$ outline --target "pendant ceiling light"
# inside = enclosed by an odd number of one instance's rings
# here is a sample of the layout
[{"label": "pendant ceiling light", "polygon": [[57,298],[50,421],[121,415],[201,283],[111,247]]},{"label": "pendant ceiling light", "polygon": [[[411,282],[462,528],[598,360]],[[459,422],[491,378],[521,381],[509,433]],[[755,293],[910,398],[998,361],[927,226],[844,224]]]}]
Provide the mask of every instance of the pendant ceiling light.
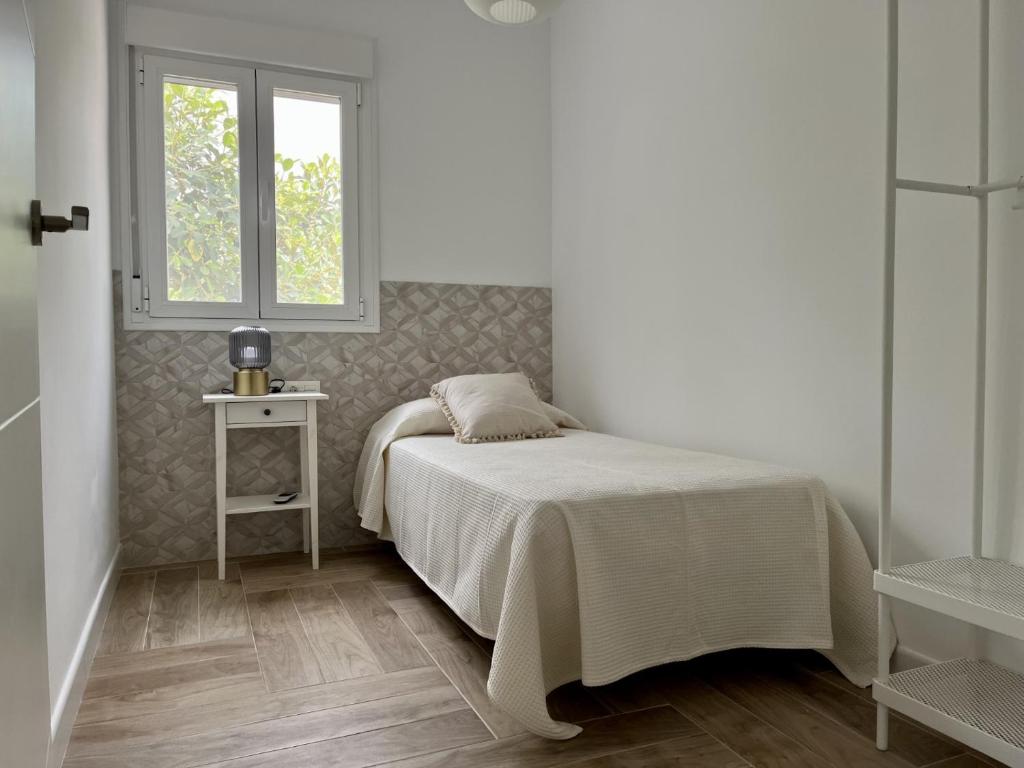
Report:
[{"label": "pendant ceiling light", "polygon": [[480,17],[492,23],[511,26],[522,25],[541,21],[549,16],[561,4],[562,0],[465,0],[467,6]]}]

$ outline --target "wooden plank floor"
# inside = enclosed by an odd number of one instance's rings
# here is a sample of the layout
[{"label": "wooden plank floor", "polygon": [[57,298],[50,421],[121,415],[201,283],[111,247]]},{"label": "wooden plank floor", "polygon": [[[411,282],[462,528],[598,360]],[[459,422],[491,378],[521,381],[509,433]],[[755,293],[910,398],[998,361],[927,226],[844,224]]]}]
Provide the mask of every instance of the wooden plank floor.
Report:
[{"label": "wooden plank floor", "polygon": [[807,652],[735,651],[650,670],[598,689],[572,683],[552,693],[548,706],[555,717],[584,725],[580,737],[558,743],[533,736],[489,701],[485,686],[494,644],[469,630],[388,549],[325,553],[318,573],[298,554],[239,559],[229,564],[227,581],[217,581],[215,563],[205,562],[123,572],[90,673],[64,764],[65,768],[253,768],[471,767],[682,768],[990,768],[993,764],[953,741],[894,716],[890,752],[880,753],[873,747],[874,709],[869,693],[851,685],[820,656]]}]

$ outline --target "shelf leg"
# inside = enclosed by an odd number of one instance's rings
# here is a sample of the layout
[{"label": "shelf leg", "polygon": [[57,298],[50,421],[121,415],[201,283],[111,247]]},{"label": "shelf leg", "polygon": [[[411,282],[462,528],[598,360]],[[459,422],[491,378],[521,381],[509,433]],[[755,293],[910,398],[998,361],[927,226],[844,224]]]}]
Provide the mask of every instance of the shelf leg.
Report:
[{"label": "shelf leg", "polygon": [[[308,429],[305,425],[300,428],[300,472],[301,492],[308,495],[309,489],[308,434]],[[310,511],[305,508],[302,512],[303,538],[303,551],[306,555],[310,553]],[[315,404],[307,404],[307,407],[315,407]]]},{"label": "shelf leg", "polygon": [[[883,306],[883,329],[881,483],[879,514],[879,530],[878,570],[886,574],[891,566],[892,551],[891,544],[893,412],[894,313],[895,279],[897,169],[899,61],[899,0],[888,0],[886,32],[886,147]],[[878,594],[877,681],[885,685],[889,678],[892,647],[892,628],[888,596]],[[889,707],[878,702],[876,714],[876,746],[881,752],[889,749]]]},{"label": "shelf leg", "polygon": [[318,512],[318,478],[317,415],[315,401],[311,401],[308,410],[305,440],[306,446],[308,471],[305,476],[308,480],[308,491],[310,503],[309,513],[310,525],[310,547],[312,554],[312,566],[314,570],[319,569],[319,535]]},{"label": "shelf leg", "polygon": [[889,707],[881,703],[877,704],[876,741],[876,746],[878,750],[887,751],[889,744]]},{"label": "shelf leg", "polygon": [[215,429],[217,526],[218,577],[222,582],[225,578],[226,540],[226,424],[225,404],[217,403],[215,407]]},{"label": "shelf leg", "polygon": [[[890,675],[892,640],[892,627],[889,596],[878,594],[878,669],[877,680],[881,683],[887,683]],[[884,751],[888,750],[889,740],[889,707],[878,702],[876,716],[876,745],[879,750]]]}]

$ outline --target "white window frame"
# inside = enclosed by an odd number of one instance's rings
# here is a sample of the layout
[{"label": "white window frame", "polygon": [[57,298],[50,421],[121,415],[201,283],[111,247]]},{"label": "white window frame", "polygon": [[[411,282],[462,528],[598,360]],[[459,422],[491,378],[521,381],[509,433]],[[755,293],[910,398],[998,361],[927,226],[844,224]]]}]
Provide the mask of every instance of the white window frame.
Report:
[{"label": "white window frame", "polygon": [[254,117],[242,104],[254,102],[256,90],[253,72],[245,68],[157,56],[146,56],[146,71],[151,73],[151,82],[162,85],[167,74],[205,85],[227,84],[236,88],[238,104],[241,276],[242,302],[218,302],[173,301],[168,298],[167,273],[165,162],[163,119],[163,90],[161,86],[144,89],[142,95],[143,120],[148,130],[143,131],[141,160],[147,182],[139,187],[145,202],[140,207],[140,232],[144,238],[149,272],[150,315],[154,317],[259,318],[259,274],[254,256],[258,247],[258,223],[256,215],[256,126]]},{"label": "white window frame", "polygon": [[[256,73],[256,95],[260,178],[259,182],[260,300],[261,318],[293,319],[356,320],[359,316],[359,302],[350,287],[359,285],[358,148],[356,106],[359,97],[355,83],[259,69]],[[341,107],[340,138],[342,168],[344,304],[318,306],[282,303],[277,300],[276,218],[274,214],[275,188],[274,158],[275,152],[273,100],[275,90],[281,90],[338,97]],[[349,247],[350,240],[356,247]]]},{"label": "white window frame", "polygon": [[[379,243],[375,93],[372,81],[154,49],[132,48],[129,58],[133,64],[134,86],[129,111],[129,152],[134,169],[130,197],[132,218],[131,249],[124,252],[123,314],[125,330],[227,330],[239,324],[256,321],[270,331],[379,332]],[[243,302],[236,303],[174,302],[167,299],[162,87],[147,88],[146,83],[161,84],[166,73],[200,82],[233,84],[239,95],[239,139]],[[283,304],[276,302],[276,218],[273,210],[273,89],[337,95],[342,105],[343,215],[344,305],[327,306]],[[244,99],[256,104],[255,119],[242,105]]]}]

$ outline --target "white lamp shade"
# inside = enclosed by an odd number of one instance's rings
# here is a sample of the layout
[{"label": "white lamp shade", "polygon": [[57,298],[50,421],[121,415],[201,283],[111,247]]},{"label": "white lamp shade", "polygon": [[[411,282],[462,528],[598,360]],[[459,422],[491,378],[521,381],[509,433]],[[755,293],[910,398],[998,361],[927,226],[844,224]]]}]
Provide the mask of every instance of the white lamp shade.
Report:
[{"label": "white lamp shade", "polygon": [[563,0],[465,0],[467,6],[480,17],[492,23],[508,26],[518,26],[540,22],[550,16]]}]

